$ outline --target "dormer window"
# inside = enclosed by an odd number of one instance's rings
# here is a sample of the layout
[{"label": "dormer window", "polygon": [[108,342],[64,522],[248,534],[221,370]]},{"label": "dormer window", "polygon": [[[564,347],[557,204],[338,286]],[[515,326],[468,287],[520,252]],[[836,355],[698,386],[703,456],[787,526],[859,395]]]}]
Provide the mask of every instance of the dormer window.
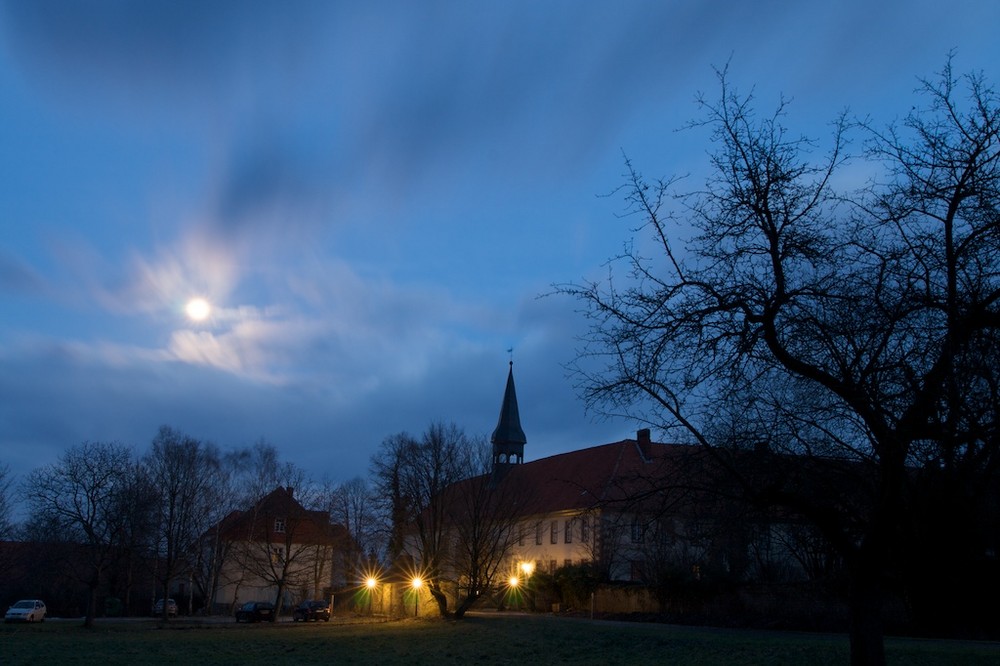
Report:
[{"label": "dormer window", "polygon": [[276,518],[274,522],[274,533],[285,533],[285,518]]}]

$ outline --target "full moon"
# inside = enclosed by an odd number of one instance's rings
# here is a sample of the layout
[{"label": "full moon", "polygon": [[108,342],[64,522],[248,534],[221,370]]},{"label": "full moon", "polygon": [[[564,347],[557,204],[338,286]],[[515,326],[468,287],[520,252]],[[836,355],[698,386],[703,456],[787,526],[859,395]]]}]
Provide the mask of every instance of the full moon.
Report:
[{"label": "full moon", "polygon": [[208,317],[211,311],[210,305],[204,298],[192,298],[187,304],[185,308],[186,313],[189,318],[195,321],[203,321]]}]

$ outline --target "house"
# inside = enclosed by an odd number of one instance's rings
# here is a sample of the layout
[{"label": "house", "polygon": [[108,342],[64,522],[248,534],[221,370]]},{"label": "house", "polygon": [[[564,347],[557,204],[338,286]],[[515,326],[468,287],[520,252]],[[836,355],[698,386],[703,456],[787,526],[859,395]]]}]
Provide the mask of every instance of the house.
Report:
[{"label": "house", "polygon": [[212,600],[215,609],[232,608],[240,602],[261,600],[274,602],[278,608],[293,605],[304,599],[329,598],[333,589],[344,584],[345,563],[341,561],[350,537],[343,526],[331,523],[327,512],[307,509],[294,497],[294,488],[278,487],[244,511],[233,511],[204,536],[206,561],[213,562],[212,568],[216,571]]}]

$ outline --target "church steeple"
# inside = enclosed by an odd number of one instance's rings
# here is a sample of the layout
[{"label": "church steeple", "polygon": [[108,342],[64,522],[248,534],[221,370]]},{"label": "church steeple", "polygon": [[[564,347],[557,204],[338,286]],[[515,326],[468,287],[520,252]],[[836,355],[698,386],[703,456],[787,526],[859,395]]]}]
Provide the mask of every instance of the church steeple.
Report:
[{"label": "church steeple", "polygon": [[493,467],[495,471],[501,466],[506,465],[519,464],[523,462],[523,453],[526,437],[521,427],[517,402],[511,361],[504,395],[497,427],[493,432],[491,438],[493,457]]}]

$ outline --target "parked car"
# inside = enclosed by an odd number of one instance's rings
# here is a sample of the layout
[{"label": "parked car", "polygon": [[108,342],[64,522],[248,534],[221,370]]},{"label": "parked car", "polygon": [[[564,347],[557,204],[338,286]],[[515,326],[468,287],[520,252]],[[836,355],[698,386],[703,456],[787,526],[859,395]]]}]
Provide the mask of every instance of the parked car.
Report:
[{"label": "parked car", "polygon": [[260,602],[252,601],[244,603],[236,612],[235,615],[236,622],[248,622],[275,621],[274,606],[271,602]]},{"label": "parked car", "polygon": [[45,603],[41,600],[34,599],[30,600],[20,600],[8,608],[5,617],[5,622],[8,623],[16,621],[31,622],[43,622],[47,611]]},{"label": "parked car", "polygon": [[[167,598],[166,601],[168,617],[176,617],[178,614],[178,606],[174,599]],[[154,604],[152,610],[152,615],[155,617],[162,617],[164,606],[164,599],[159,599]]]},{"label": "parked car", "polygon": [[300,603],[294,610],[292,614],[293,621],[330,621],[331,613],[328,602],[324,600],[307,600]]}]

